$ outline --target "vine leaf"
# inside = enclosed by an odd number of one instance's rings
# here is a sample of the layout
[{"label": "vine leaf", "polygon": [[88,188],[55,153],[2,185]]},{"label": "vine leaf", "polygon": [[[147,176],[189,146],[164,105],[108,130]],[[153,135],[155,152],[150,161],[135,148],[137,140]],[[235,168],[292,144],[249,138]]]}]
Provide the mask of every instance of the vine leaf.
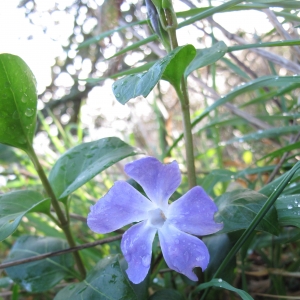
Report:
[{"label": "vine leaf", "polygon": [[225,43],[221,41],[212,46],[212,47],[201,49],[197,49],[197,52],[195,57],[188,67],[186,69],[184,74],[186,78],[190,73],[200,68],[211,64],[217,61],[224,56],[227,52],[227,47]]},{"label": "vine leaf", "polygon": [[124,300],[128,299],[133,300],[137,300],[137,297],[129,281],[121,268],[118,256],[108,257],[99,261],[99,262],[87,275],[86,279],[82,282],[74,284],[68,285],[57,294],[54,300],[63,300],[67,299],[78,300],[84,299],[95,300],[100,300],[115,299]]},{"label": "vine leaf", "polygon": [[[242,229],[246,229],[260,210],[267,200],[266,196],[257,192],[249,190],[237,190],[225,193],[218,197],[215,201],[218,206],[219,210],[216,214],[216,222],[223,222],[224,228],[218,233],[226,233],[231,232]],[[280,231],[276,209],[272,207],[258,225],[256,229],[262,231],[268,232],[272,234],[278,235]]]},{"label": "vine leaf", "polygon": [[104,170],[119,161],[127,157],[142,153],[141,151],[128,145],[118,138],[114,137],[110,137],[101,139],[100,140],[82,144],[75,147],[64,153],[57,161],[50,172],[49,176],[49,180],[56,195],[60,200],[64,200],[69,195],[91,179]]},{"label": "vine leaf", "polygon": [[50,200],[43,198],[45,197],[36,191],[24,190],[4,194],[0,196],[0,241],[4,240],[15,231],[22,219],[25,214],[29,212],[39,212],[48,213],[50,210]]},{"label": "vine leaf", "polygon": [[[11,267],[5,269],[7,274],[12,280],[20,285],[29,292],[41,292],[49,290],[63,279],[70,275],[73,276],[71,269],[73,265],[73,258],[70,253],[24,264]],[[15,243],[10,252],[8,258],[4,261],[7,262],[27,258],[50,252],[62,250],[68,247],[67,241],[58,238],[50,237],[26,236],[21,236]]]},{"label": "vine leaf", "polygon": [[113,91],[116,98],[121,104],[125,104],[131,99],[141,95],[147,97],[148,95],[161,78],[168,81],[174,86],[177,87],[180,85],[180,81],[187,67],[196,55],[196,49],[191,45],[185,45],[187,46],[178,47],[163,58],[159,60],[147,71],[143,73],[133,74],[124,77],[116,81],[113,85]]},{"label": "vine leaf", "polygon": [[0,143],[6,144],[26,151],[32,143],[34,135],[36,120],[37,98],[36,85],[36,81],[32,72],[23,60],[17,56],[9,54],[0,54],[0,127]]}]

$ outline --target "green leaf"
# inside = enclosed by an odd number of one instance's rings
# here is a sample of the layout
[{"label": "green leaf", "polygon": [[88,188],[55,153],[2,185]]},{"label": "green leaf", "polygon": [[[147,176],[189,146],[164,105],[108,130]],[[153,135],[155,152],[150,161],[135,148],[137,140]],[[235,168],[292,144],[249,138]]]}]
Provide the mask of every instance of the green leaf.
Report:
[{"label": "green leaf", "polygon": [[205,177],[201,184],[201,185],[205,191],[212,196],[214,187],[218,182],[226,182],[230,181],[234,179],[236,173],[229,170],[224,170],[221,169],[217,170],[213,170],[206,176]]},{"label": "green leaf", "polygon": [[13,162],[17,162],[18,160],[18,158],[15,152],[14,153],[14,149],[6,145],[2,144],[0,144],[0,162],[6,164],[12,163]]},{"label": "green leaf", "polygon": [[[211,235],[203,237],[203,240],[208,249],[210,256],[210,261],[208,267],[205,271],[206,277],[207,279],[211,279],[213,275],[229,252],[236,241],[237,240],[236,235],[239,235],[240,231],[229,234],[223,234]],[[230,282],[233,278],[234,270],[236,267],[236,257],[230,262],[225,271],[220,274],[221,277]]]},{"label": "green leaf", "polygon": [[[236,190],[234,191],[225,193],[216,199],[215,201],[218,206],[219,210],[216,214],[215,218],[217,222],[223,222],[224,228],[218,233],[225,233],[247,228],[265,203],[268,198],[262,194],[249,190]],[[265,231],[277,235],[279,232],[280,228],[278,223],[276,210],[273,206],[264,217],[257,227],[257,230]]]},{"label": "green leaf", "polygon": [[[192,122],[192,128],[195,126],[207,116],[208,116],[210,112],[216,110],[220,106],[234,99],[238,96],[244,93],[252,91],[258,89],[262,87],[272,87],[270,86],[278,87],[294,83],[300,83],[300,76],[285,76],[281,77],[277,76],[263,76],[246,83],[238,86],[229,93],[227,95],[223,96],[218,100],[208,107],[204,109],[204,111],[196,118]],[[171,151],[179,142],[183,137],[182,133],[173,143],[168,150],[165,155],[169,155]]]},{"label": "green leaf", "polygon": [[294,195],[282,196],[277,199],[275,203],[275,206],[277,210],[278,218],[279,221],[282,226],[295,226],[299,228],[300,228],[300,195],[298,194]]},{"label": "green leaf", "polygon": [[280,127],[264,130],[259,130],[256,132],[244,135],[244,136],[237,137],[224,142],[221,142],[220,145],[227,145],[231,144],[235,142],[242,142],[254,140],[259,140],[265,138],[277,137],[281,135],[285,135],[286,134],[295,132],[295,133],[299,132],[300,128],[300,126],[298,125],[292,125],[288,126]]},{"label": "green leaf", "polygon": [[[71,269],[73,265],[73,259],[71,254],[63,254],[65,255],[56,256],[49,258],[24,264],[11,267],[5,269],[7,274],[12,280],[20,285],[29,292],[41,292],[49,290],[63,279],[71,275],[73,276]],[[10,252],[8,258],[4,261],[7,262],[27,258],[46,253],[61,250],[68,247],[67,241],[61,239],[50,237],[26,236],[21,236],[15,243]]]},{"label": "green leaf", "polygon": [[155,63],[148,71],[144,73],[134,74],[127,76],[116,81],[113,85],[113,90],[114,94],[119,102],[123,104],[127,102],[131,99],[141,95],[145,97],[148,95],[161,78],[168,81],[176,87],[179,83],[181,78],[186,68],[195,56],[196,52],[195,48],[191,45],[187,45],[182,47],[178,47],[163,58]]},{"label": "green leaf", "polygon": [[29,212],[39,212],[48,213],[50,210],[50,200],[44,198],[44,196],[37,192],[26,190],[22,190],[24,191],[19,191],[7,193],[0,196],[0,241],[5,239],[15,231],[22,219],[25,214]]},{"label": "green leaf", "polygon": [[0,89],[1,93],[0,100],[0,143],[6,144],[15,147],[25,150],[32,144],[35,129],[36,119],[37,99],[36,86],[36,82],[33,74],[27,65],[20,57],[9,54],[0,54]]},{"label": "green leaf", "polygon": [[129,282],[127,278],[121,269],[118,256],[113,257],[108,257],[100,261],[87,275],[86,279],[82,282],[69,285],[60,291],[53,300],[67,300],[65,299],[80,300],[84,299],[93,300],[138,300]]},{"label": "green leaf", "polygon": [[184,300],[184,298],[178,291],[171,289],[161,289],[153,294],[149,299],[150,300],[167,300],[165,299],[172,300]]},{"label": "green leaf", "polygon": [[50,172],[49,176],[49,180],[56,195],[59,199],[63,199],[101,172],[124,158],[135,155],[141,152],[125,143],[118,138],[114,137],[104,138],[94,142],[84,143],[73,148],[66,152],[59,158]]},{"label": "green leaf", "polygon": [[257,43],[244,45],[240,45],[229,47],[227,52],[231,52],[236,51],[253,48],[269,47],[288,46],[300,45],[300,41],[299,39],[297,40],[282,40],[273,42]]},{"label": "green leaf", "polygon": [[203,49],[197,49],[197,52],[195,57],[185,71],[184,75],[186,77],[195,70],[199,69],[200,68],[211,64],[215,62],[225,55],[227,51],[227,47],[225,43],[221,41],[213,45],[212,47]]},{"label": "green leaf", "polygon": [[243,290],[238,289],[232,286],[225,281],[224,280],[215,278],[216,279],[213,279],[209,282],[201,284],[197,287],[195,291],[197,292],[208,288],[211,287],[217,287],[232,291],[236,293],[244,300],[254,300],[248,293]]},{"label": "green leaf", "polygon": [[6,288],[10,286],[13,282],[11,279],[12,278],[7,277],[3,277],[1,278],[0,279],[0,288]]},{"label": "green leaf", "polygon": [[213,15],[217,13],[221,12],[229,8],[242,2],[244,1],[242,0],[232,0],[225,3],[215,7],[212,7],[206,10],[201,12],[190,18],[178,24],[178,28],[181,28],[194,23],[195,22],[203,19]]}]

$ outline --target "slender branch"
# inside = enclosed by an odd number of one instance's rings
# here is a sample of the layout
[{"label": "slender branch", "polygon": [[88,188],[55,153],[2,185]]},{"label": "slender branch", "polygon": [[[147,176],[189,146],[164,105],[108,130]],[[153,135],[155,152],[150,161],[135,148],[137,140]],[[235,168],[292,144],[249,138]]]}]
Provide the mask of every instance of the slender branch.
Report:
[{"label": "slender branch", "polygon": [[0,264],[0,269],[4,269],[10,267],[27,263],[40,260],[51,257],[56,256],[57,256],[69,253],[74,252],[99,245],[112,242],[118,240],[122,238],[122,234],[116,236],[105,238],[95,242],[88,243],[73,247],[62,250],[47,253],[27,258]]},{"label": "slender branch", "polygon": [[[51,200],[51,203],[56,213],[60,223],[59,227],[60,226],[63,231],[70,246],[71,247],[75,247],[76,245],[70,229],[69,223],[64,213],[61,208],[59,203],[51,186],[45,173],[31,144],[29,144],[29,148],[27,152],[28,155],[32,161],[37,172],[41,180],[45,190]],[[78,252],[74,252],[73,254],[79,271],[82,277],[85,278],[86,273],[84,265]]]},{"label": "slender branch", "polygon": [[[196,174],[194,160],[194,150],[192,133],[191,120],[189,108],[189,99],[186,82],[184,76],[182,76],[181,81],[181,85],[176,87],[175,88],[181,104],[181,108],[183,120],[183,124],[185,144],[186,156],[187,168],[189,187],[190,189],[197,185],[196,178]],[[174,20],[172,15],[169,9],[165,10],[166,16],[166,21],[168,26],[167,29],[172,50],[178,47],[178,43],[176,33],[176,29],[174,25],[175,23],[177,26],[177,20]]]}]

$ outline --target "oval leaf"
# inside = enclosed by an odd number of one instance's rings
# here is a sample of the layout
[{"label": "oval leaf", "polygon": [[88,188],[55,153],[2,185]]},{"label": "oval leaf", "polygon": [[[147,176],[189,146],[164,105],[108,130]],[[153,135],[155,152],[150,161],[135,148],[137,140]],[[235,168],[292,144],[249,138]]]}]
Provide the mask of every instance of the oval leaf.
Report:
[{"label": "oval leaf", "polygon": [[227,51],[227,47],[225,43],[221,41],[213,45],[212,47],[203,49],[197,49],[197,53],[195,57],[188,67],[187,68],[184,74],[186,78],[190,73],[200,68],[211,64],[215,62],[221,58],[225,55]]},{"label": "oval leaf", "polygon": [[53,300],[64,300],[68,299],[77,300],[87,299],[92,300],[105,300],[109,299],[120,300],[138,300],[127,278],[120,267],[118,256],[113,257],[108,257],[100,261],[88,274],[86,279],[82,282],[76,284],[72,284],[66,287],[59,292]]},{"label": "oval leaf", "polygon": [[[216,214],[216,222],[224,222],[224,228],[218,233],[225,233],[247,228],[265,203],[267,199],[265,195],[249,190],[236,190],[234,191],[225,193],[216,199],[215,202],[217,203],[219,210]],[[272,207],[265,216],[256,228],[258,230],[268,232],[275,235],[279,234],[280,228],[278,222],[276,209]]]},{"label": "oval leaf", "polygon": [[195,48],[191,45],[187,45],[185,46],[176,48],[166,56],[155,63],[148,71],[144,73],[134,74],[124,77],[116,81],[113,85],[113,91],[116,98],[120,103],[124,104],[131,99],[141,95],[147,97],[148,95],[161,78],[169,81],[172,85],[177,86],[180,82],[182,76],[186,68],[190,63],[194,57],[196,53]]},{"label": "oval leaf", "polygon": [[31,211],[48,213],[50,210],[50,199],[45,199],[40,193],[33,191],[25,190],[23,191],[18,191],[5,194],[0,196],[0,241],[5,239],[15,231],[21,221],[23,216],[27,213]]},{"label": "oval leaf", "polygon": [[6,144],[12,146],[25,150],[32,144],[35,129],[36,119],[37,99],[36,86],[36,82],[33,74],[27,65],[20,57],[9,54],[0,54],[0,88],[1,92],[0,105],[0,143]]},{"label": "oval leaf", "polygon": [[127,157],[141,153],[141,152],[125,143],[118,138],[114,137],[110,137],[87,143],[84,143],[69,150],[60,157],[55,164],[49,175],[49,180],[57,197],[63,199],[101,172],[117,162]]},{"label": "oval leaf", "polygon": [[[21,285],[25,289],[30,292],[42,292],[48,290],[54,286],[67,276],[73,276],[71,269],[73,265],[73,258],[71,254],[65,254],[63,255],[57,256],[37,261],[11,267],[5,269],[9,277],[15,282]],[[12,248],[5,262],[28,258],[34,256],[67,248],[68,246],[67,242],[61,239],[50,237],[26,236],[21,236],[16,242]]]}]

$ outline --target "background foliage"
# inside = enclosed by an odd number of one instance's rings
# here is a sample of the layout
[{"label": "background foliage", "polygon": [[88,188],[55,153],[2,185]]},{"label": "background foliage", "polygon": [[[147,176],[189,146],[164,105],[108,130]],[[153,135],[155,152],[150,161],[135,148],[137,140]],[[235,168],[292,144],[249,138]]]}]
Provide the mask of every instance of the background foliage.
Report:
[{"label": "background foliage", "polygon": [[[262,0],[244,1],[209,1],[183,0],[173,1],[179,22],[178,36],[180,47],[168,55],[146,21],[147,17],[144,2],[139,0],[89,0],[51,1],[44,7],[42,1],[22,0],[18,8],[25,20],[53,41],[60,50],[51,68],[51,79],[47,85],[38,85],[38,108],[36,121],[35,87],[31,71],[21,59],[2,54],[0,61],[0,172],[1,184],[0,207],[0,256],[2,263],[31,256],[69,248],[64,234],[53,217],[49,197],[45,193],[34,166],[26,154],[31,152],[31,141],[58,199],[67,210],[76,244],[80,245],[104,239],[104,243],[80,251],[83,263],[89,274],[82,282],[70,253],[0,270],[1,299],[31,299],[31,292],[35,299],[85,299],[200,299],[200,291],[212,285],[205,299],[234,299],[238,295],[244,299],[268,299],[269,295],[299,296],[299,270],[300,208],[299,173],[296,163],[299,159],[299,86],[300,78],[299,1]],[[211,253],[211,262],[205,274],[205,285],[195,284],[183,276],[169,270],[159,255],[158,246],[154,252],[150,274],[141,285],[131,285],[125,274],[126,264],[122,258],[117,233],[104,236],[90,232],[85,222],[89,206],[106,193],[116,179],[127,179],[122,166],[139,154],[152,155],[166,162],[177,159],[183,175],[183,183],[174,198],[188,190],[188,183],[180,102],[171,83],[177,82],[181,74],[187,78],[194,140],[194,153],[197,181],[215,200],[219,208],[216,219],[225,223],[223,231],[203,239]],[[20,101],[7,106],[12,90]],[[264,21],[261,26],[245,26],[249,19],[255,24],[257,18]],[[219,269],[217,278],[213,279],[224,258],[227,264],[226,271]],[[36,30],[28,31],[27,40],[35,39]],[[251,227],[261,215],[262,219],[255,231]],[[238,248],[234,248],[241,236],[245,238]],[[5,84],[8,78],[14,80],[15,86]],[[269,206],[264,214],[260,214],[266,202]],[[239,253],[228,256],[233,248]],[[117,236],[109,242],[104,238]]]}]

